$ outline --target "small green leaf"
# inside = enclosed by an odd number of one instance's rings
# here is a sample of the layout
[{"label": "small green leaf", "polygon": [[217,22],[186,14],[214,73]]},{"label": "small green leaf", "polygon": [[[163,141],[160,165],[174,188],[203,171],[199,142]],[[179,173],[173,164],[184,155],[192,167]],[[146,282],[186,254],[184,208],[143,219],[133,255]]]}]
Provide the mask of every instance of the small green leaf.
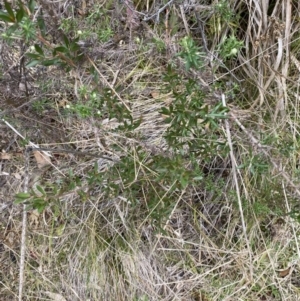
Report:
[{"label": "small green leaf", "polygon": [[160,111],[161,114],[166,115],[170,115],[170,113],[171,113],[169,109],[165,107],[162,107]]},{"label": "small green leaf", "polygon": [[69,40],[66,35],[63,35],[63,39],[66,47],[69,47],[70,44]]},{"label": "small green leaf", "polygon": [[18,24],[16,23],[14,24],[7,29],[6,33],[9,35],[16,31],[18,27]]},{"label": "small green leaf", "polygon": [[16,198],[25,200],[26,199],[30,198],[31,196],[31,194],[26,192],[22,192],[17,194],[16,193]]},{"label": "small green leaf", "polygon": [[11,20],[13,20],[14,23],[15,20],[15,16],[13,11],[11,7],[11,4],[6,1],[5,2],[5,7],[9,16],[10,16]]},{"label": "small green leaf", "polygon": [[142,118],[140,118],[140,119],[132,123],[131,130],[135,130],[136,129],[140,126],[142,122]]},{"label": "small green leaf", "polygon": [[32,205],[33,209],[35,209],[40,213],[42,213],[46,207],[47,205],[47,204],[44,199],[38,198],[37,198],[32,201]]},{"label": "small green leaf", "polygon": [[55,65],[59,64],[60,61],[57,59],[49,59],[51,60],[46,60],[41,62],[42,65],[47,66]]},{"label": "small green leaf", "polygon": [[33,59],[40,60],[43,58],[38,54],[34,53],[26,53],[26,56]]},{"label": "small green leaf", "polygon": [[74,52],[79,50],[80,48],[78,44],[76,43],[78,42],[72,42],[70,45],[70,50]]},{"label": "small green leaf", "polygon": [[45,37],[46,33],[46,25],[44,20],[43,15],[41,15],[37,17],[37,23],[43,37]]},{"label": "small green leaf", "polygon": [[14,19],[11,19],[11,18],[8,13],[6,13],[2,11],[0,11],[0,20],[3,20],[5,22],[10,22],[8,23],[14,22]]},{"label": "small green leaf", "polygon": [[23,9],[19,9],[16,14],[16,16],[17,22],[21,22],[24,16],[24,10]]},{"label": "small green leaf", "polygon": [[14,199],[14,204],[19,204],[24,202],[26,200],[22,199],[16,199],[15,201]]},{"label": "small green leaf", "polygon": [[39,64],[40,63],[42,62],[39,60],[34,60],[30,61],[28,64],[27,63],[25,67],[28,68],[33,67]]},{"label": "small green leaf", "polygon": [[31,13],[33,13],[35,9],[36,4],[34,0],[29,0],[28,6]]},{"label": "small green leaf", "polygon": [[37,52],[41,55],[44,56],[44,53],[41,47],[37,44],[34,45],[36,52]]},{"label": "small green leaf", "polygon": [[63,46],[59,46],[55,48],[54,47],[53,55],[57,54],[56,53],[56,52],[67,53],[70,51],[65,47]]},{"label": "small green leaf", "polygon": [[36,188],[39,192],[41,192],[44,197],[46,194],[44,190],[41,186],[37,185]]}]

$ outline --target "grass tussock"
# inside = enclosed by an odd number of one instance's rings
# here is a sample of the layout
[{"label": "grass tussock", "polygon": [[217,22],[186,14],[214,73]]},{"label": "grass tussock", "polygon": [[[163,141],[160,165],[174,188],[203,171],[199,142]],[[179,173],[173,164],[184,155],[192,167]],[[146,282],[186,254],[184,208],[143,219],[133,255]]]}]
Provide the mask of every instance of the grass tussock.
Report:
[{"label": "grass tussock", "polygon": [[[146,3],[139,1],[108,2],[80,1],[75,5],[68,3],[49,3],[28,1],[28,5],[2,4],[0,85],[1,89],[0,165],[0,300],[125,300],[140,301],[161,300],[214,301],[223,300],[299,300],[299,294],[299,164],[299,91],[298,74],[300,69],[299,46],[299,7],[295,1],[256,1],[186,1],[182,3],[155,1]],[[32,142],[41,149],[34,151]]]}]

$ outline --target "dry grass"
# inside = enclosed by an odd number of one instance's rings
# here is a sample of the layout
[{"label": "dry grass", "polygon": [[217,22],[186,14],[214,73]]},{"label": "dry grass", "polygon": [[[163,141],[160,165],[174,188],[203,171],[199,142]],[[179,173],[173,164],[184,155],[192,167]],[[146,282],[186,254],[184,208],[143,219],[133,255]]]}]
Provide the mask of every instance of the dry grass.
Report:
[{"label": "dry grass", "polygon": [[[60,152],[52,156],[52,166],[40,170],[32,155],[29,162],[30,187],[36,187],[37,183],[55,195],[48,207],[40,214],[33,210],[28,211],[23,296],[23,300],[126,300],[139,301],[164,300],[210,301],[224,300],[293,301],[299,299],[299,223],[287,213],[298,212],[299,188],[298,156],[299,148],[299,54],[298,19],[299,9],[295,1],[273,1],[266,7],[266,1],[246,1],[230,1],[230,6],[240,17],[239,26],[214,17],[214,6],[201,1],[180,7],[172,3],[168,9],[169,20],[163,12],[160,16],[162,24],[146,23],[143,33],[123,31],[124,43],[103,42],[86,51],[89,58],[74,72],[67,74],[54,68],[40,77],[34,92],[47,100],[40,111],[32,103],[14,111],[7,110],[13,96],[23,100],[24,95],[2,95],[1,105],[9,122],[31,141],[47,148],[65,148],[75,153]],[[190,185],[180,190],[177,181],[166,187],[162,179],[158,184],[153,180],[158,175],[152,164],[156,156],[168,158],[172,155],[164,138],[168,126],[159,110],[175,101],[173,96],[164,90],[168,84],[161,79],[169,62],[175,63],[178,73],[186,77],[197,77],[208,92],[206,101],[211,104],[222,100],[222,92],[230,109],[228,121],[219,123],[219,129],[231,150],[228,155],[213,154],[209,162],[196,158],[205,178],[199,185]],[[15,194],[23,190],[25,156],[21,139],[1,123],[1,146],[10,156],[0,162],[0,300],[18,300],[22,206],[13,204]],[[75,103],[80,96],[82,85],[100,91],[105,87],[110,87],[118,100],[129,108],[134,120],[141,120],[141,125],[130,134],[115,130],[121,123],[116,119],[90,117],[85,119],[66,112],[65,105]],[[203,36],[195,30],[194,7],[203,21],[207,42],[206,65],[203,71],[187,72],[179,59],[173,56],[179,51],[178,40],[188,32],[203,44]],[[216,59],[218,46],[224,37],[233,33],[246,44],[237,58],[223,63]],[[137,1],[136,7],[140,10],[156,11],[162,4],[154,0],[152,7]],[[81,155],[75,152],[101,153],[111,157],[113,161]],[[110,15],[127,18],[121,5],[110,9]],[[96,163],[96,170],[110,176],[103,181],[92,175]],[[93,82],[90,64],[97,67],[98,87]],[[159,39],[165,43],[167,50],[159,52],[154,41]],[[121,32],[121,25],[113,19],[109,25],[117,32]],[[230,95],[234,83],[241,85],[237,93]],[[220,85],[215,91],[209,90],[212,80]],[[163,216],[161,224],[152,220],[161,212]],[[77,16],[79,24],[86,29],[84,20]],[[128,159],[128,169],[122,165],[123,159]],[[10,80],[4,78],[0,83],[2,87]],[[87,3],[87,8],[93,9],[94,2]],[[167,25],[177,26],[172,33]],[[54,187],[60,188],[59,193],[54,194]],[[134,174],[128,181],[126,174]],[[188,170],[190,162],[184,162]],[[12,87],[17,84],[11,80]]]}]

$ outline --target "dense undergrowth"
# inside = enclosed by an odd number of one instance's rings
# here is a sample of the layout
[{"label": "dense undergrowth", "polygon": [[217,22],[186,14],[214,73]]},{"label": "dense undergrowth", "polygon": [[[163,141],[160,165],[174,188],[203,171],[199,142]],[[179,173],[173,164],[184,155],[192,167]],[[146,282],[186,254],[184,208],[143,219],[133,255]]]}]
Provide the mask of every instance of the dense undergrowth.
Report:
[{"label": "dense undergrowth", "polygon": [[297,300],[299,296],[299,177],[298,166],[299,140],[298,136],[299,86],[299,7],[295,1],[153,1],[72,1],[56,2],[32,1],[25,2],[4,2],[0,11],[1,29],[1,63],[0,67],[1,119],[0,212],[1,238],[0,300],[202,300]]}]

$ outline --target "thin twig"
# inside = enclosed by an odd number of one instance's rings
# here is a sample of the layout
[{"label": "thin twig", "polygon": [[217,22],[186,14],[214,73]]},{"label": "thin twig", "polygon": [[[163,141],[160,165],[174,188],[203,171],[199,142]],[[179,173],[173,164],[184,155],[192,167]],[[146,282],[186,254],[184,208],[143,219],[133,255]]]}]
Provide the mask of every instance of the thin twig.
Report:
[{"label": "thin twig", "polygon": [[185,28],[185,29],[187,33],[187,35],[190,35],[190,31],[188,23],[186,19],[183,5],[181,5],[179,6],[181,15]]},{"label": "thin twig", "polygon": [[[24,278],[25,263],[26,243],[27,218],[26,204],[23,205],[22,226],[21,240],[20,253],[20,259],[19,280],[19,292],[18,301],[22,301],[23,290],[24,286],[24,282],[25,276]],[[28,192],[29,178],[29,152],[25,151],[25,167],[24,188],[24,192],[26,193]]]},{"label": "thin twig", "polygon": [[82,152],[70,150],[60,149],[55,149],[39,147],[29,147],[28,146],[27,151],[31,152],[32,151],[44,151],[58,153],[69,153],[81,156],[89,156],[98,158],[102,158],[111,161],[115,161],[115,160],[107,156],[102,155],[98,154],[94,154],[87,152]]},{"label": "thin twig", "polygon": [[[229,124],[228,120],[225,119],[226,134],[230,150],[230,156],[232,164],[232,171],[235,184],[235,186],[238,202],[241,219],[242,226],[243,232],[245,239],[249,255],[249,260],[251,264],[252,261],[252,254],[249,241],[247,236],[246,225],[244,217],[243,209],[239,185],[237,177],[237,162],[236,162],[233,150],[231,136]],[[223,106],[227,107],[226,103],[225,96],[226,95],[222,94],[222,100]],[[252,280],[253,278],[253,272],[252,265],[250,265],[250,276]]]},{"label": "thin twig", "polygon": [[[6,119],[1,118],[0,119],[1,120],[10,128],[19,136],[24,140],[25,140],[25,137],[18,131],[9,123],[5,120]],[[29,141],[29,145],[32,147],[39,148],[39,146]],[[51,157],[52,156],[48,153],[44,151],[43,150],[44,155],[49,156],[47,157]]]},{"label": "thin twig", "polygon": [[[297,232],[296,230],[293,222],[291,222],[291,227],[294,235],[294,239],[296,247],[297,254],[298,256],[297,260],[299,260],[300,258],[300,252],[298,238]],[[287,196],[286,191],[286,189],[284,183],[282,183],[282,185],[284,196],[286,206],[287,210],[287,212],[291,212],[291,209],[289,205]]]},{"label": "thin twig", "polygon": [[152,19],[156,16],[156,20],[157,24],[159,22],[160,12],[161,14],[163,10],[164,10],[174,2],[174,0],[171,0],[168,2],[155,13],[149,17],[147,17],[145,16],[143,20],[144,21],[148,21]]}]

